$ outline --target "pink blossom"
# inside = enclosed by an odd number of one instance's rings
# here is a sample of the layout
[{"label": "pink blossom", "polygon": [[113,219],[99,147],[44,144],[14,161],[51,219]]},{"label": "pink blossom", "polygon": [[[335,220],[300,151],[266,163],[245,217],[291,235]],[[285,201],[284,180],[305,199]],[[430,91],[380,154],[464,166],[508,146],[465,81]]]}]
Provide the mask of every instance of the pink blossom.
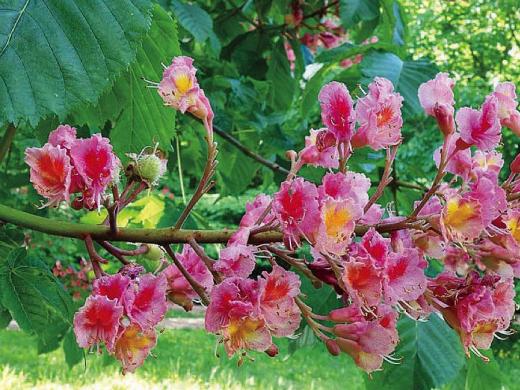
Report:
[{"label": "pink blossom", "polygon": [[238,351],[248,350],[267,351],[272,345],[271,334],[260,312],[259,287],[258,282],[252,280],[233,277],[225,280],[211,291],[211,302],[206,312],[205,322],[206,330],[220,335],[229,357]]},{"label": "pink blossom", "polygon": [[336,137],[339,142],[348,142],[351,138],[355,123],[355,114],[352,99],[347,88],[344,84],[337,82],[331,82],[322,87],[318,98],[320,102],[322,113],[322,121],[327,127]]},{"label": "pink blossom", "polygon": [[502,154],[496,151],[483,152],[478,149],[473,157],[472,175],[477,179],[482,176],[484,176],[495,182],[496,182],[501,169],[505,161],[502,158]]},{"label": "pink blossom", "polygon": [[343,173],[339,172],[337,173],[327,173],[322,180],[322,185],[318,186],[318,191],[320,202],[322,202],[329,197],[335,200],[350,200],[357,206],[363,210],[369,199],[368,192],[371,184],[369,179],[363,174],[351,172]]},{"label": "pink blossom", "polygon": [[[335,340],[340,349],[351,356],[359,367],[369,373],[380,369],[383,362],[384,358],[392,353],[399,342],[399,338],[396,327],[397,317],[397,313],[388,306],[381,305],[371,314],[363,315],[360,309],[353,305],[347,308],[344,308],[351,312],[349,313],[343,309],[338,309],[343,312],[337,316],[331,313],[331,317],[335,317],[339,319],[346,320],[347,323],[341,323],[334,326],[334,333],[337,337]],[[348,314],[345,318],[341,318],[344,314]]]},{"label": "pink blossom", "polygon": [[160,322],[167,310],[166,296],[167,282],[165,275],[156,276],[149,274],[145,274],[139,278],[137,290],[131,308],[127,308],[129,316],[134,322],[138,324],[142,331],[146,331],[152,328]]},{"label": "pink blossom", "polygon": [[214,263],[214,270],[220,273],[226,277],[236,276],[245,278],[249,276],[254,269],[256,263],[254,253],[255,247],[241,244],[233,244],[228,246],[220,251],[220,256],[218,261]]},{"label": "pink blossom", "polygon": [[490,226],[491,222],[507,209],[507,200],[505,191],[495,182],[486,177],[482,176],[476,182],[471,185],[471,191],[465,195],[477,200],[482,208],[480,214],[484,227]]},{"label": "pink blossom", "polygon": [[399,93],[394,92],[392,83],[388,80],[384,78],[376,77],[373,82],[369,85],[369,93],[364,97],[359,99],[356,105],[356,117],[360,125],[360,127],[352,139],[352,147],[359,147],[368,146],[376,151],[389,146],[398,144],[401,140],[401,129],[403,122],[401,113],[401,109],[403,98]]},{"label": "pink blossom", "polygon": [[[506,278],[520,278],[520,242],[514,237],[519,235],[517,229],[511,230],[517,222],[513,219],[505,219],[508,232],[504,234],[495,234],[484,239],[475,246],[474,251],[475,259],[481,267],[492,271]],[[516,217],[507,217],[510,218],[518,218]]]},{"label": "pink blossom", "polygon": [[213,125],[212,124],[214,115],[210,104],[204,92],[199,85],[195,75],[197,70],[193,65],[193,59],[185,56],[173,57],[172,64],[164,70],[162,79],[158,86],[158,91],[166,105],[170,106],[182,113],[189,112],[197,118],[202,120],[208,133],[208,137],[212,138]]},{"label": "pink blossom", "polygon": [[50,144],[46,144],[41,148],[28,148],[25,152],[25,162],[30,166],[30,180],[33,184],[37,192],[49,201],[44,206],[56,206],[62,201],[69,202],[69,194],[71,182],[72,166],[66,150],[58,146],[54,146]]},{"label": "pink blossom", "polygon": [[367,255],[363,256],[357,256],[352,258],[344,264],[344,268],[343,281],[352,300],[358,305],[366,307],[377,306],[381,301],[383,294],[383,270],[375,265],[375,261]]},{"label": "pink blossom", "polygon": [[106,275],[93,281],[93,288],[92,295],[101,296],[106,296],[108,299],[115,300],[120,304],[131,304],[133,300],[133,291],[130,287],[131,279],[127,276],[118,273],[113,275]]},{"label": "pink blossom", "polygon": [[378,204],[373,204],[364,214],[360,220],[358,222],[362,224],[370,225],[374,225],[380,222],[384,213],[385,210]]},{"label": "pink blossom", "polygon": [[[449,159],[445,169],[448,172],[461,177],[464,181],[468,181],[470,177],[473,165],[473,161],[471,157],[471,153],[470,149],[457,149],[457,141],[460,139],[458,135],[454,135],[447,140],[447,155]],[[441,155],[442,146],[435,150],[433,158],[437,167],[439,167]]]},{"label": "pink blossom", "polygon": [[[246,203],[246,211],[240,222],[239,227],[253,227],[258,221],[258,224],[267,223],[271,222],[274,218],[273,212],[269,209],[271,205],[272,199],[269,195],[260,194],[255,197],[253,202]],[[263,219],[260,218],[264,215]]]},{"label": "pink blossom", "polygon": [[318,192],[315,185],[305,181],[301,178],[297,178],[291,181],[286,181],[282,183],[279,191],[274,195],[273,206],[273,211],[281,225],[288,247],[292,248],[300,243],[300,236],[304,236],[307,240],[312,240],[320,221],[318,198]]},{"label": "pink blossom", "polygon": [[83,191],[84,203],[89,208],[99,208],[102,202],[103,195],[108,186],[118,174],[119,170],[120,162],[112,150],[109,139],[103,137],[99,134],[95,134],[90,139],[79,139],[75,142],[73,147],[70,152],[71,158],[74,165],[83,181],[85,187]]},{"label": "pink blossom", "polygon": [[345,254],[355,228],[355,223],[362,215],[363,211],[359,205],[349,200],[337,200],[330,198],[323,202],[321,209],[321,220],[316,237],[315,244],[315,248],[321,252],[340,256]]},{"label": "pink blossom", "polygon": [[101,343],[105,343],[106,349],[112,352],[119,325],[119,321],[123,314],[123,306],[118,303],[115,299],[110,299],[105,296],[92,296],[88,297],[83,307],[74,315],[74,330],[78,344],[81,348],[89,348],[94,345]]},{"label": "pink blossom", "polygon": [[155,330],[151,329],[142,332],[138,324],[132,324],[123,329],[115,344],[114,353],[116,358],[121,362],[123,369],[123,374],[127,372],[133,372],[144,363],[144,361],[156,344],[157,338]]},{"label": "pink blossom", "polygon": [[293,272],[287,271],[278,266],[274,266],[271,273],[263,272],[262,277],[259,281],[260,295],[260,309],[267,325],[273,335],[278,337],[289,336],[293,334],[299,327],[301,318],[300,312],[294,300],[300,292],[300,287],[301,283],[297,275]]},{"label": "pink blossom", "polygon": [[310,129],[310,135],[305,137],[305,148],[300,152],[299,156],[302,162],[316,167],[331,168],[338,168],[339,164],[339,157],[338,150],[336,146],[336,138],[332,132],[325,128],[318,130]]},{"label": "pink blossom", "polygon": [[447,199],[446,205],[442,213],[442,226],[445,231],[445,235],[454,240],[472,240],[480,235],[485,226],[483,223],[481,215],[482,211],[482,207],[480,203],[477,199],[471,197],[454,194]]},{"label": "pink blossom", "polygon": [[451,78],[449,78],[447,73],[438,73],[435,78],[420,85],[418,93],[420,104],[428,115],[435,117],[442,132],[446,135],[453,133],[455,129],[453,118],[454,109],[453,106],[455,104],[453,90],[455,83]]},{"label": "pink blossom", "polygon": [[480,111],[466,107],[461,108],[456,115],[456,122],[459,128],[461,141],[468,147],[473,145],[482,150],[490,150],[495,148],[501,140],[501,128],[498,115],[498,106],[497,99],[493,96],[488,96],[482,106]]},{"label": "pink blossom", "polygon": [[[170,264],[163,272],[167,280],[168,286],[167,288],[168,298],[174,302],[180,305],[186,310],[191,310],[193,305],[191,301],[199,296],[193,289],[190,284],[175,264]],[[176,257],[190,275],[196,281],[209,292],[213,285],[213,278],[211,273],[205,265],[201,258],[197,255],[190,245],[185,244],[181,253],[175,253]]]},{"label": "pink blossom", "polygon": [[352,245],[351,252],[353,256],[368,256],[373,261],[375,266],[383,269],[386,265],[387,259],[390,249],[390,239],[382,237],[374,228],[370,228],[363,236],[360,242]]},{"label": "pink blossom", "polygon": [[498,105],[498,116],[502,126],[509,128],[518,135],[520,134],[520,114],[516,108],[518,103],[516,99],[515,85],[509,81],[504,83],[499,83],[492,94],[497,99]]},{"label": "pink blossom", "polygon": [[425,292],[427,281],[423,270],[428,266],[426,261],[417,249],[410,248],[400,253],[391,253],[388,258],[387,264],[385,268],[385,277],[383,286],[385,299],[385,303],[393,304],[399,301],[411,301],[415,300]]},{"label": "pink blossom", "polygon": [[74,144],[77,139],[76,134],[76,128],[69,125],[60,125],[49,134],[48,141],[51,145],[56,146],[60,146],[70,151]]}]

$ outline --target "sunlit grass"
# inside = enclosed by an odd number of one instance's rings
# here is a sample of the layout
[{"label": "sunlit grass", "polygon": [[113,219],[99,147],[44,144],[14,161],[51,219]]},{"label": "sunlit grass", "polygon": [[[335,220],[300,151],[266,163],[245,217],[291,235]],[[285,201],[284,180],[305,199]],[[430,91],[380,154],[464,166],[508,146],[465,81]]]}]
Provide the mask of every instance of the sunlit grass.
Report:
[{"label": "sunlit grass", "polygon": [[286,339],[280,341],[280,355],[273,359],[263,354],[253,354],[254,362],[246,361],[241,367],[237,367],[236,360],[228,360],[226,356],[214,357],[215,339],[201,330],[167,330],[160,336],[158,345],[154,352],[158,359],[150,358],[136,374],[121,375],[117,364],[111,360],[101,356],[91,355],[87,357],[86,365],[80,364],[71,369],[66,366],[61,350],[43,355],[37,355],[33,341],[21,332],[9,331],[0,331],[0,389],[74,389],[78,388],[93,389],[200,389],[237,389],[241,388],[256,389],[330,389],[339,388],[354,389],[363,388],[363,379],[361,374],[347,356],[331,357],[321,346],[305,347],[289,356]]}]

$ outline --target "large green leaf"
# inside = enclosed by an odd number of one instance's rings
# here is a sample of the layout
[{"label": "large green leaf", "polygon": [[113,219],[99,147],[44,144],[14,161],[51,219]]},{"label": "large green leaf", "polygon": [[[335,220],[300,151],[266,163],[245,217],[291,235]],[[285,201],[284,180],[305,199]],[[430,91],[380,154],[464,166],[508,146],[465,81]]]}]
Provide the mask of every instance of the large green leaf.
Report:
[{"label": "large green leaf", "polygon": [[427,322],[417,322],[406,317],[400,320],[398,326],[400,342],[394,355],[402,359],[401,363],[397,365],[385,364],[384,369],[373,374],[372,378],[366,378],[367,390],[373,389],[404,390],[411,389],[416,390],[436,388],[453,380],[461,369],[464,363],[464,354],[459,339],[454,331],[440,318],[433,313]]},{"label": "large green leaf", "polygon": [[291,104],[293,98],[296,85],[295,79],[291,75],[290,66],[284,46],[283,41],[279,39],[272,52],[271,58],[268,65],[267,78],[271,83],[270,94],[271,106],[277,111],[282,111],[287,109]]},{"label": "large green leaf", "polygon": [[354,24],[360,21],[369,21],[374,19],[379,16],[379,0],[340,0],[340,16],[343,26],[347,28],[351,28],[353,23]]},{"label": "large green leaf", "polygon": [[39,352],[47,352],[58,347],[60,341],[71,326],[74,309],[71,297],[42,261],[28,256],[24,248],[20,248],[12,251],[4,262],[0,263],[0,281],[1,303],[10,313],[24,331],[37,336]]},{"label": "large green leaf", "polygon": [[393,53],[379,52],[375,51],[366,55],[361,63],[361,69],[367,83],[377,76],[384,77],[392,81],[396,89],[404,97],[404,104],[403,108],[406,113],[411,115],[415,114],[422,113],[422,109],[418,100],[417,93],[420,84],[434,77],[437,72],[437,67],[426,59],[414,60],[403,60]]},{"label": "large green leaf", "polygon": [[80,348],[77,343],[75,335],[72,328],[67,332],[64,338],[62,344],[64,352],[66,362],[69,367],[72,367],[83,360],[85,355],[84,349]]},{"label": "large green leaf", "polygon": [[173,0],[171,3],[171,8],[182,27],[184,27],[197,41],[202,42],[209,38],[212,39],[216,39],[216,36],[213,30],[213,22],[210,15],[196,4],[189,4],[183,1]]},{"label": "large green leaf", "polygon": [[42,117],[54,113],[63,118],[74,106],[96,102],[102,92],[116,76],[134,60],[137,47],[150,25],[149,11],[152,3],[148,0],[77,0],[73,1],[53,0],[5,0],[1,2],[0,23],[0,123],[26,121],[35,126]]},{"label": "large green leaf", "polygon": [[180,55],[175,21],[159,6],[155,6],[153,10],[153,21],[149,32],[143,40],[142,47],[138,48],[136,60],[130,67],[116,82],[113,88],[105,93],[101,98],[98,105],[84,108],[73,115],[72,123],[86,124],[92,127],[102,127],[105,121],[110,120],[115,124],[109,136],[116,151],[122,157],[129,152],[139,152],[145,147],[158,142],[163,150],[169,150],[175,124],[175,111],[171,108],[165,107],[155,88],[150,88],[141,78],[158,81],[162,78],[162,64],[169,64],[173,56]]}]

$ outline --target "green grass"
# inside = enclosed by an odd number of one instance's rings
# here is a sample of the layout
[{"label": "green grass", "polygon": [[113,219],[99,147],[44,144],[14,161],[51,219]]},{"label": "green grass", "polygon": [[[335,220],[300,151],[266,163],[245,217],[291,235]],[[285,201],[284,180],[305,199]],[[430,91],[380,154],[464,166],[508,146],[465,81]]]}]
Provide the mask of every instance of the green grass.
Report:
[{"label": "green grass", "polygon": [[213,388],[236,389],[241,388],[256,389],[332,389],[336,388],[353,389],[363,388],[363,376],[347,356],[331,357],[321,346],[305,347],[289,356],[286,340],[279,340],[280,354],[275,358],[269,358],[266,354],[256,353],[250,355],[255,358],[255,362],[247,361],[239,368],[236,359],[229,360],[226,356],[214,357],[215,338],[199,330],[167,330],[159,338],[158,346],[153,350],[158,359],[151,358],[134,374],[120,375],[118,364],[102,356],[88,355],[86,367],[82,363],[69,370],[64,361],[62,350],[43,355],[37,355],[33,340],[20,332],[2,330],[0,334],[0,389],[36,388],[78,388],[82,387],[110,389],[129,388]]}]

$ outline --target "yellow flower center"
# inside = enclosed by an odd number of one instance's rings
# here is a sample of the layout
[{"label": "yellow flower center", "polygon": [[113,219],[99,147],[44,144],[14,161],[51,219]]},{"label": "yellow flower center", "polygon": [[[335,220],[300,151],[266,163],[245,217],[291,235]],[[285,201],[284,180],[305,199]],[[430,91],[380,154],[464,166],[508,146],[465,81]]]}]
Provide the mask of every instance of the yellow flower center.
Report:
[{"label": "yellow flower center", "polygon": [[520,227],[518,223],[518,218],[517,218],[512,217],[514,218],[512,218],[506,222],[506,225],[511,234],[515,239],[516,241],[520,242]]},{"label": "yellow flower center", "polygon": [[191,79],[188,74],[184,73],[181,73],[175,77],[175,84],[178,90],[179,94],[183,95],[187,93],[192,87],[192,83]]},{"label": "yellow flower center", "polygon": [[343,230],[345,225],[351,221],[351,217],[347,209],[337,207],[335,204],[326,208],[324,215],[324,221],[326,228],[326,232],[328,236],[333,237],[337,239],[341,239],[343,235]]},{"label": "yellow flower center", "polygon": [[445,224],[453,228],[458,228],[462,227],[466,224],[468,220],[472,218],[476,215],[475,210],[472,204],[468,202],[460,203],[459,199],[450,199],[447,203],[447,212],[444,220]]}]

